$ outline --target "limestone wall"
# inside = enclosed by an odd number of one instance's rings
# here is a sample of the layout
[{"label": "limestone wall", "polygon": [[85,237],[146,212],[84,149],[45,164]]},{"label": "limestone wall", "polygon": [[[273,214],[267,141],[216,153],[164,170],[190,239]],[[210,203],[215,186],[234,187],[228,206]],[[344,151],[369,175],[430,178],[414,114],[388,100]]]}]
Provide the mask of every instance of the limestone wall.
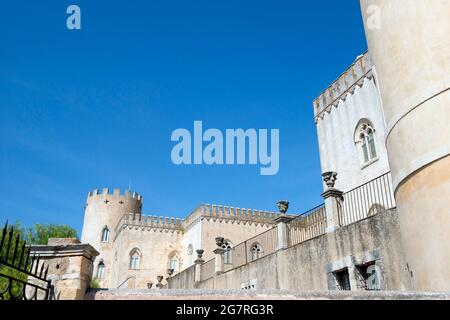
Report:
[{"label": "limestone wall", "polygon": [[83,300],[86,292],[89,287],[93,271],[93,263],[98,253],[90,244],[82,244],[76,239],[56,239],[50,238],[47,245],[34,245],[30,247],[31,255],[40,256],[40,262],[39,269],[43,265],[48,268],[48,274],[47,279],[49,279],[54,287],[54,295],[57,300]]},{"label": "limestone wall", "polygon": [[[407,266],[404,258],[398,226],[398,218],[396,210],[390,210],[376,215],[360,222],[338,229],[334,232],[313,239],[275,253],[202,282],[198,283],[198,288],[207,289],[239,289],[249,284],[255,284],[257,289],[266,290],[281,289],[306,291],[311,290],[336,290],[333,272],[347,267],[351,275],[352,290],[360,290],[355,266],[373,262],[381,269],[381,289],[386,290],[407,290],[411,288],[410,275],[407,271]],[[172,288],[191,287],[189,275],[180,274],[175,282],[170,284]]]},{"label": "limestone wall", "polygon": [[259,301],[264,300],[363,300],[450,300],[450,293],[410,292],[374,292],[360,291],[356,292],[340,291],[327,291],[301,292],[297,290],[278,290],[274,291],[266,290],[251,291],[233,290],[197,290],[90,290],[86,296],[86,300],[178,300],[181,302],[187,300],[215,300],[219,301],[232,300],[239,300],[244,301],[255,300]]},{"label": "limestone wall", "polygon": [[[113,250],[113,256],[110,288],[116,288],[122,284],[121,288],[133,288],[140,289],[147,288],[147,283],[152,282],[154,289],[157,282],[157,276],[162,276],[167,277],[167,273],[169,256],[176,253],[181,257],[183,235],[181,231],[172,230],[161,228],[149,228],[128,226],[123,229],[115,240]],[[141,254],[139,266],[136,270],[130,269],[130,254],[133,249],[138,249]],[[180,268],[184,268],[184,261],[180,258]]]}]

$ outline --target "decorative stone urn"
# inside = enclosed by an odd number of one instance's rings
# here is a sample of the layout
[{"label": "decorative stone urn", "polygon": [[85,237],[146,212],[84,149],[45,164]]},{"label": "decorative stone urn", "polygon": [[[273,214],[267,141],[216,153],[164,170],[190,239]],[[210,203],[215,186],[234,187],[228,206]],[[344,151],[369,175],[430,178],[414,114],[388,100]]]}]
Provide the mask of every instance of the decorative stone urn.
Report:
[{"label": "decorative stone urn", "polygon": [[289,201],[283,200],[277,202],[277,206],[281,214],[285,215],[289,207]]},{"label": "decorative stone urn", "polygon": [[169,277],[173,275],[174,271],[174,269],[168,269],[167,272],[169,276]]},{"label": "decorative stone urn", "polygon": [[323,180],[326,184],[328,188],[334,188],[335,183],[337,179],[337,172],[334,172],[330,171],[322,174]]},{"label": "decorative stone urn", "polygon": [[215,238],[216,244],[217,246],[221,248],[224,243],[224,239],[225,241],[224,237],[217,237]]},{"label": "decorative stone urn", "polygon": [[157,276],[157,279],[158,283],[156,285],[157,288],[160,289],[163,287],[163,284],[161,283],[163,279],[163,276]]},{"label": "decorative stone urn", "polygon": [[203,249],[200,249],[196,250],[196,251],[198,259],[201,259],[203,255],[204,251]]},{"label": "decorative stone urn", "polygon": [[150,289],[152,288],[153,284],[153,282],[149,282],[148,284],[147,282],[147,288]]}]

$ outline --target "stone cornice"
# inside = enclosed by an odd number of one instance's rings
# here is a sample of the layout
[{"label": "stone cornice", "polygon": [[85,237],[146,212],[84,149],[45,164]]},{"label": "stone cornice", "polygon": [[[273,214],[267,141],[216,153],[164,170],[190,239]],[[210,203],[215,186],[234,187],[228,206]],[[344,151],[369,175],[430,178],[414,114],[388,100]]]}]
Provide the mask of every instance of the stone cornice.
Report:
[{"label": "stone cornice", "polygon": [[71,244],[69,245],[33,245],[29,247],[31,255],[35,255],[44,258],[67,257],[82,256],[92,261],[99,255],[99,252],[93,247],[89,244]]}]

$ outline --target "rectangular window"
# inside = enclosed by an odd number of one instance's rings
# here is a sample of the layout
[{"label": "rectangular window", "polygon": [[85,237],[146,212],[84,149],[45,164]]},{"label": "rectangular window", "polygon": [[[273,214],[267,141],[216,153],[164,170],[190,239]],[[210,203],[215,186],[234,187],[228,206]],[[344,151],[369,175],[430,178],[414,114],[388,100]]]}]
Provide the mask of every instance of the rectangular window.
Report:
[{"label": "rectangular window", "polygon": [[377,290],[381,290],[381,285],[380,285],[378,268],[375,264],[375,262],[370,262],[370,263],[363,265],[356,266],[357,269],[359,274],[360,287],[364,289],[365,290],[371,290],[369,291]]},{"label": "rectangular window", "polygon": [[346,291],[350,291],[351,290],[350,281],[348,270],[346,267],[345,269],[338,271],[334,272],[334,275],[335,277],[338,290]]}]

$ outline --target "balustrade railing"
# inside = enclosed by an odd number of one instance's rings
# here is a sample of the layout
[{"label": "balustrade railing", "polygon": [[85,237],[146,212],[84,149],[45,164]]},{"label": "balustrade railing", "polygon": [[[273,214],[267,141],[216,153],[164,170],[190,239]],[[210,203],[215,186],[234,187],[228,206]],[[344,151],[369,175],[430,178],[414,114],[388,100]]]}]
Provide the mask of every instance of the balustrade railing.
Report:
[{"label": "balustrade railing", "polygon": [[396,207],[392,185],[391,173],[389,172],[349,191],[344,193],[339,212],[339,221],[341,226],[348,225],[376,214]]}]

